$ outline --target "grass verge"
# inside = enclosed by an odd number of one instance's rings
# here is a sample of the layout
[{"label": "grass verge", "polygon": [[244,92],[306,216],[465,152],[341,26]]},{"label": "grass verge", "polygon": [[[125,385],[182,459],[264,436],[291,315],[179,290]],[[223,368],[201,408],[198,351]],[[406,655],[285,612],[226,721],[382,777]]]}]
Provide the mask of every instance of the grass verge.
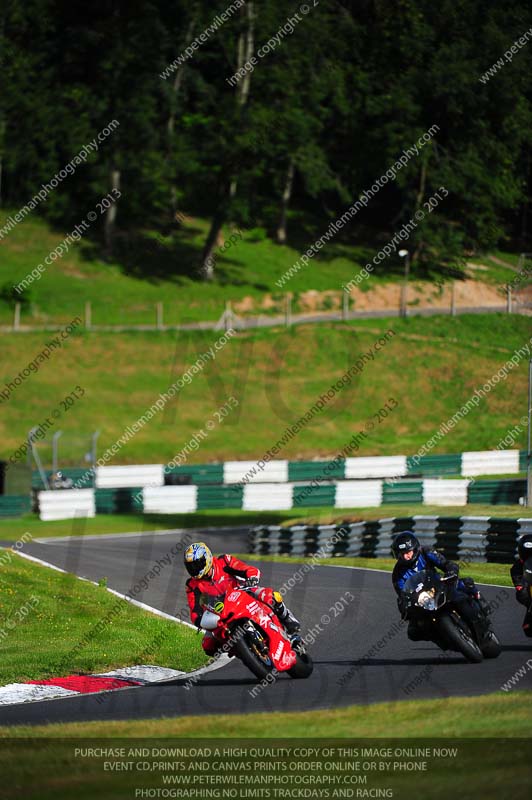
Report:
[{"label": "grass verge", "polygon": [[229,510],[209,510],[183,514],[146,514],[98,515],[92,518],[82,518],[51,521],[40,520],[36,514],[30,514],[17,518],[0,520],[0,541],[17,541],[27,532],[33,537],[56,537],[111,534],[116,533],[149,532],[166,530],[268,524],[277,524],[290,519],[290,512],[258,512],[227,509]]},{"label": "grass verge", "polygon": [[250,714],[206,715],[154,720],[73,723],[44,726],[0,727],[0,737],[121,737],[177,737],[194,738],[209,737],[220,738],[243,737],[263,738],[314,737],[387,737],[391,736],[390,719],[396,735],[407,738],[424,737],[532,737],[532,691],[517,691],[511,694],[496,693],[479,697],[434,699],[419,701],[391,702],[318,711]]},{"label": "grass verge", "polygon": [[[13,800],[23,796],[29,800],[84,800],[141,797],[331,797],[391,797],[408,800],[414,791],[433,800],[447,800],[451,797],[528,800],[530,787],[529,739],[531,732],[530,693],[520,692],[511,697],[494,695],[476,698],[457,698],[335,709],[322,712],[203,716],[160,720],[54,725],[48,727],[0,729],[0,762],[6,799]],[[161,761],[161,754],[176,752],[181,761]],[[324,781],[334,774],[337,788]],[[205,790],[213,780],[218,788]],[[187,788],[167,788],[176,783]]]},{"label": "grass verge", "polygon": [[183,514],[143,514],[99,515],[93,518],[80,518],[72,520],[42,521],[34,513],[18,518],[0,519],[0,541],[16,542],[27,532],[32,538],[95,535],[181,529],[199,529],[213,527],[236,526],[310,524],[339,524],[346,521],[372,520],[393,517],[404,517],[416,515],[501,517],[515,519],[532,517],[532,507],[473,504],[463,506],[400,505],[350,509],[333,509],[329,507],[306,508],[304,514],[294,509],[282,511],[209,510]]},{"label": "grass verge", "polygon": [[[510,565],[493,563],[460,562],[461,570],[461,575],[471,576],[476,582],[481,583],[509,586],[513,586],[509,573]],[[396,561],[390,558],[333,557],[320,559],[319,566],[346,566],[377,570],[392,571]],[[267,561],[277,563],[305,563],[309,561],[309,557],[275,556],[248,554],[238,554],[243,558],[258,561]]]},{"label": "grass verge", "polygon": [[0,662],[0,685],[77,673],[95,673],[135,664],[151,664],[189,671],[205,662],[198,637],[192,629],[158,617],[112,595],[106,589],[78,579],[73,575],[59,572],[34,564],[10,553],[9,564],[3,559],[0,574],[0,631],[2,654]]}]

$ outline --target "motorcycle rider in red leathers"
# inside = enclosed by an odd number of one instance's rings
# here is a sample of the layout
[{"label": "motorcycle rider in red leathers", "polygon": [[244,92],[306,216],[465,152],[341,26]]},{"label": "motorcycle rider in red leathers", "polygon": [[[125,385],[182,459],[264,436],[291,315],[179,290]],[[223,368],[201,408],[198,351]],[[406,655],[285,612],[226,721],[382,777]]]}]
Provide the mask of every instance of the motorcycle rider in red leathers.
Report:
[{"label": "motorcycle rider in red leathers", "polygon": [[[204,542],[197,542],[190,545],[185,552],[184,557],[185,568],[191,577],[186,582],[187,599],[190,610],[191,621],[199,628],[204,609],[199,602],[202,594],[218,597],[227,593],[236,588],[246,587],[261,601],[272,608],[292,640],[299,634],[300,628],[299,622],[284,603],[280,594],[272,589],[259,587],[260,570],[230,555],[225,554],[215,557],[209,547]],[[210,656],[214,655],[222,643],[212,632],[206,632],[202,642],[203,650]]]}]

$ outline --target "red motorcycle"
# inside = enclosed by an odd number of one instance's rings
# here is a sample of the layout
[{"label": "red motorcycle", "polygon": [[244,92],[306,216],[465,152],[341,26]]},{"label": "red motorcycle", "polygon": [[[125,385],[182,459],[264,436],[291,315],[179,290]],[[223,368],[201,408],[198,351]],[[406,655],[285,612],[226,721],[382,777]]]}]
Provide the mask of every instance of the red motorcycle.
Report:
[{"label": "red motorcycle", "polygon": [[304,646],[303,642],[298,638],[293,644],[281,623],[271,608],[256,598],[254,594],[244,588],[235,588],[223,596],[213,597],[205,594],[200,601],[204,609],[200,624],[202,628],[213,633],[223,643],[221,649],[230,655],[238,657],[253,673],[260,680],[264,680],[269,674],[285,672],[293,678],[308,678],[313,670],[313,663]]}]

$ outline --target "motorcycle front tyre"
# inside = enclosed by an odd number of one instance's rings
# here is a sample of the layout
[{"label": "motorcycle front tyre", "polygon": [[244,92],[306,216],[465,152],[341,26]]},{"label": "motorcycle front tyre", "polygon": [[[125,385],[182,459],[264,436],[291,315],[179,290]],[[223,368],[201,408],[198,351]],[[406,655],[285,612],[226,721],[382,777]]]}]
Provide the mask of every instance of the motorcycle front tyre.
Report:
[{"label": "motorcycle front tyre", "polygon": [[483,661],[483,656],[482,652],[477,644],[473,639],[470,633],[466,633],[452,615],[448,614],[442,614],[438,621],[439,630],[447,642],[455,649],[462,653],[467,660],[472,663],[479,663]]},{"label": "motorcycle front tyre", "polygon": [[261,658],[253,651],[244,634],[233,646],[233,652],[250,670],[258,680],[264,680],[273,669],[272,663],[267,664],[265,660]]}]

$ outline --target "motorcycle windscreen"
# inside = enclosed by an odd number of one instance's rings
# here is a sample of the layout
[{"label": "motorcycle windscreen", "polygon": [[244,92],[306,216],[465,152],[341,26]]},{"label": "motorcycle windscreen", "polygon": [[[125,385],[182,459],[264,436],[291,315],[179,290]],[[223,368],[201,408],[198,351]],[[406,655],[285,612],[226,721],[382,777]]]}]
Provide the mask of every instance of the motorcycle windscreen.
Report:
[{"label": "motorcycle windscreen", "polygon": [[200,595],[199,602],[202,608],[213,611],[218,614],[222,614],[224,605],[225,594],[211,594],[207,592],[204,592]]},{"label": "motorcycle windscreen", "polygon": [[414,594],[420,591],[424,588],[431,588],[434,584],[435,573],[427,570],[422,570],[411,575],[406,581],[403,590],[407,594]]}]

